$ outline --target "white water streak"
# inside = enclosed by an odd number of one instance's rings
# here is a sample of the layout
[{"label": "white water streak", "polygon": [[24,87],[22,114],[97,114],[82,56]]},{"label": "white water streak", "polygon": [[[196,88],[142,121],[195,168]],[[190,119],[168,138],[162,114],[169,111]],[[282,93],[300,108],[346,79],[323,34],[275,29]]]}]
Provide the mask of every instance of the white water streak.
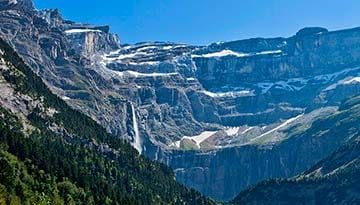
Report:
[{"label": "white water streak", "polygon": [[141,140],[139,131],[138,124],[136,116],[135,108],[133,104],[131,102],[132,111],[132,115],[133,127],[135,136],[134,136],[135,138],[133,143],[132,144],[135,149],[137,149],[140,154],[142,153],[142,151]]}]

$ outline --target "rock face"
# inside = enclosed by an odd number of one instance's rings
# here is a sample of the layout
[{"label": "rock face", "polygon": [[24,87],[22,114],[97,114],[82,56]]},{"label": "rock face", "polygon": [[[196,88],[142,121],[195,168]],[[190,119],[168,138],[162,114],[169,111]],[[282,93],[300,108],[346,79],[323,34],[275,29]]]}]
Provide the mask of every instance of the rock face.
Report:
[{"label": "rock face", "polygon": [[[8,41],[52,90],[74,108],[83,112],[101,124],[115,137],[128,139],[137,149],[150,158],[161,161],[174,168],[178,180],[216,199],[229,200],[247,186],[266,178],[296,175],[327,155],[347,139],[329,141],[302,135],[316,119],[335,111],[341,100],[360,92],[360,28],[331,32],[321,28],[305,28],[292,37],[268,39],[261,38],[212,44],[208,46],[195,46],[165,42],[153,42],[130,45],[121,45],[118,36],[109,32],[109,27],[81,24],[63,19],[58,10],[35,11],[30,0],[0,2],[0,36]],[[294,168],[293,161],[299,162]]]},{"label": "rock face", "polygon": [[[332,141],[337,136],[342,136],[342,138],[351,138],[350,142],[346,145],[337,150],[326,158],[318,163],[310,169],[297,176],[290,179],[282,180],[271,180],[260,183],[250,189],[244,191],[237,196],[232,202],[232,204],[355,204],[359,203],[359,189],[358,185],[359,177],[359,168],[360,146],[358,137],[359,131],[359,96],[348,101],[342,106],[338,113],[333,115],[314,126],[319,132],[313,134],[318,135],[327,130]],[[332,123],[336,120],[336,124]]]},{"label": "rock face", "polygon": [[32,0],[0,0],[0,6],[3,8],[8,9],[15,8],[19,9],[23,9],[23,11],[33,10],[34,9],[34,5]]},{"label": "rock face", "polygon": [[[123,140],[116,139],[97,123],[78,111],[71,108],[62,100],[51,92],[41,79],[32,71],[9,45],[0,38],[0,142],[1,146],[0,157],[0,180],[1,184],[0,195],[0,204],[38,204],[46,201],[46,204],[73,204],[82,205],[113,204],[181,204],[212,205],[217,203],[203,196],[199,192],[191,190],[176,182],[174,175],[170,168],[140,155],[131,145]],[[133,118],[137,117],[133,107]],[[41,192],[41,197],[36,197]]]},{"label": "rock face", "polygon": [[[337,112],[335,108],[326,108],[300,117],[292,123],[274,132],[254,141],[250,140],[254,145],[247,143],[242,146],[237,146],[225,147],[216,151],[201,153],[180,152],[174,155],[171,163],[175,170],[178,180],[183,182],[188,185],[200,189],[204,194],[218,198],[227,199],[232,199],[235,193],[239,191],[239,187],[246,187],[250,184],[255,184],[260,181],[271,178],[290,177],[307,169],[325,156],[329,155],[337,148],[349,139],[345,136],[341,135],[337,136],[329,135],[319,136],[314,139],[315,134],[321,133],[322,129],[312,127],[311,124],[315,124],[325,117],[331,114]],[[279,136],[286,136],[286,139],[279,143],[269,142]],[[306,122],[310,127],[303,127]],[[256,132],[256,128],[253,128],[251,132]],[[227,192],[219,192],[219,190],[224,190]],[[249,137],[243,135],[243,138]]]}]

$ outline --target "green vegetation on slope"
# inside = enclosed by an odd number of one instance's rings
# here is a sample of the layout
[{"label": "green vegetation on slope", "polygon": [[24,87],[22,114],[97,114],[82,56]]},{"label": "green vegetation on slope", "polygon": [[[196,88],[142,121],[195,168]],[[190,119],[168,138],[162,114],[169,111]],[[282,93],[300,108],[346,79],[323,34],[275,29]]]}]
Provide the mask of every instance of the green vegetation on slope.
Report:
[{"label": "green vegetation on slope", "polygon": [[321,135],[326,135],[330,137],[329,139],[340,138],[349,139],[348,143],[307,171],[297,177],[289,179],[275,179],[264,181],[253,187],[240,193],[232,202],[232,204],[300,204],[360,204],[360,144],[359,139],[360,123],[360,97],[354,97],[342,103],[338,112],[326,118],[315,122],[306,134],[309,137],[321,137]]},{"label": "green vegetation on slope", "polygon": [[[27,119],[35,129],[30,134],[25,134],[19,117],[5,109],[1,108],[0,113],[0,158],[1,162],[0,177],[0,204],[213,204],[213,202],[201,196],[198,192],[189,189],[177,183],[171,170],[167,167],[159,163],[153,162],[139,155],[127,142],[117,139],[110,135],[94,121],[82,114],[72,109],[63,101],[51,93],[43,82],[24,64],[22,60],[7,44],[0,40],[0,48],[4,53],[3,57],[12,69],[2,72],[3,77],[14,87],[18,93],[29,95],[34,99],[41,101],[46,108],[51,108],[56,110],[54,117],[45,116],[41,107],[33,109]],[[61,127],[61,134],[48,128],[54,124]],[[18,76],[13,73],[20,73]]]},{"label": "green vegetation on slope", "polygon": [[[341,148],[329,157],[317,165],[313,173],[305,173],[300,176],[290,180],[271,180],[263,182],[252,188],[241,193],[233,202],[233,204],[295,204],[335,204],[360,204],[360,142],[353,142]],[[338,167],[326,171],[326,169],[332,166],[337,163]]]}]

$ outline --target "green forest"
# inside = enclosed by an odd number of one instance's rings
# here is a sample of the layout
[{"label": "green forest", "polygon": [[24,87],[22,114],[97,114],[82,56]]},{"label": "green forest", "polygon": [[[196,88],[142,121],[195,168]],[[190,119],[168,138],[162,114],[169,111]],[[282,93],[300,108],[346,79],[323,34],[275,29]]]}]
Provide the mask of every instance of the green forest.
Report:
[{"label": "green forest", "polygon": [[[42,112],[43,108],[39,107],[32,110],[27,119],[35,129],[30,133],[25,133],[20,119],[16,114],[0,107],[0,205],[7,204],[133,204],[213,204],[216,203],[202,196],[196,191],[187,188],[177,183],[171,169],[162,164],[151,161],[139,155],[135,149],[127,142],[116,138],[108,133],[92,119],[74,110],[50,91],[37,75],[35,75],[10,46],[0,39],[0,49],[5,52],[2,57],[10,69],[6,70],[1,70],[1,74],[5,80],[15,88],[17,93],[29,95],[34,99],[41,99],[46,108],[53,108],[58,111],[51,117],[45,117]],[[48,128],[51,124],[61,125],[64,133],[57,133]]]}]

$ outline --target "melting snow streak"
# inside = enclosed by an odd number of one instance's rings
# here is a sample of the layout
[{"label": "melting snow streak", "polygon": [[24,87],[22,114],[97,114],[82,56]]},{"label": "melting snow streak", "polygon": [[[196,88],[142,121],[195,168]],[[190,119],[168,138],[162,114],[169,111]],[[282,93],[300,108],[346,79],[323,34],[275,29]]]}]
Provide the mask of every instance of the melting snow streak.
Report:
[{"label": "melting snow streak", "polygon": [[285,122],[273,129],[264,133],[257,137],[252,139],[251,141],[256,141],[254,140],[260,139],[260,138],[270,134],[278,130],[287,126],[298,119],[304,115],[305,114],[301,114],[301,115],[295,117],[287,120]]}]

